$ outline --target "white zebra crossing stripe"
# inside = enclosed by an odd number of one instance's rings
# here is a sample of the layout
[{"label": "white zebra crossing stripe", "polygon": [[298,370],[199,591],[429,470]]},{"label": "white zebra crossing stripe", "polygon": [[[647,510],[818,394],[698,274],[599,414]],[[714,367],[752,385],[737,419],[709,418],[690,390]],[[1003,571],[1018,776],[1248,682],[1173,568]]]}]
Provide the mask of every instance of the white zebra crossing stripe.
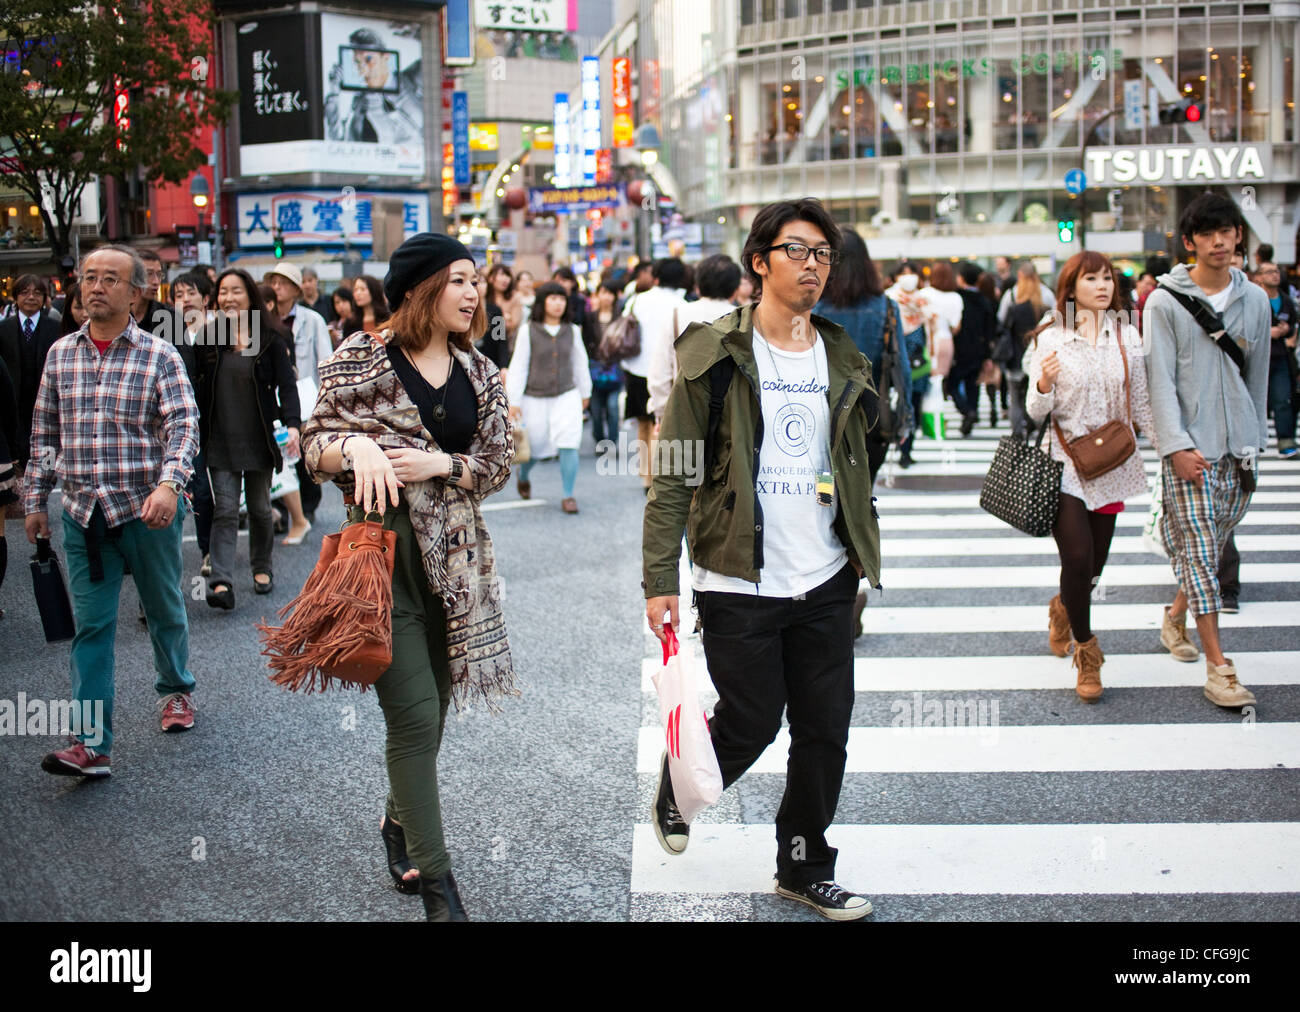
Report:
[{"label": "white zebra crossing stripe", "polygon": [[[974,725],[981,715],[1000,718],[1002,709],[997,700],[983,700],[986,706],[972,715],[968,704],[978,700],[920,699],[922,713],[911,712],[918,702],[914,693],[901,693],[895,704],[894,720],[929,719],[928,705],[936,702],[940,710],[935,719],[971,720],[960,726],[851,727],[845,773],[936,773],[1227,770],[1290,768],[1300,767],[1300,723],[1253,721],[1249,716],[1229,723],[1046,725]],[[638,773],[656,773],[664,746],[664,731],[658,727],[640,727],[638,739]],[[752,773],[785,773],[790,742],[788,730],[783,729],[750,769]]]},{"label": "white zebra crossing stripe", "polygon": [[[1006,530],[1008,524],[989,513],[953,515],[949,514],[920,514],[890,515],[887,510],[879,518],[879,527],[882,535],[907,531],[942,531],[946,533],[962,530]],[[1237,527],[1300,525],[1300,511],[1290,510],[1248,511]],[[1117,515],[1116,528],[1142,528],[1147,520],[1147,510],[1127,510]]]},{"label": "white zebra crossing stripe", "polygon": [[[856,692],[972,691],[1074,690],[1074,673],[1070,660],[1046,655],[1044,622],[1044,655],[963,657],[958,665],[946,658],[919,656],[854,658],[854,687]],[[1163,654],[1107,654],[1102,674],[1105,688],[1187,688],[1203,686],[1206,673],[1201,663],[1180,663]],[[1234,652],[1231,656],[1248,686],[1300,685],[1300,651]],[[642,664],[642,693],[653,694],[652,674],[662,666],[661,659],[646,657]],[[710,694],[714,691],[702,659],[696,663],[700,693]]]},{"label": "white zebra crossing stripe", "polygon": [[[893,512],[899,510],[967,509],[973,511],[979,510],[979,492],[959,493],[933,493],[893,490],[882,490],[878,488],[876,492],[877,506],[882,512]],[[1300,503],[1300,491],[1268,492],[1257,491],[1251,498],[1251,512],[1258,505],[1283,505],[1294,506]],[[1126,500],[1126,512],[1148,509],[1151,503],[1151,495],[1146,494]]]},{"label": "white zebra crossing stripe", "polygon": [[[1283,893],[1300,891],[1300,822],[1235,823],[984,825],[832,825],[826,838],[839,849],[835,876],[843,886],[868,895],[954,895]],[[658,847],[651,825],[635,826],[631,886],[633,893],[771,893],[776,843],[771,825],[699,824],[692,827],[690,848],[681,857],[669,857]]]},{"label": "white zebra crossing stripe", "polygon": [[[867,634],[935,634],[1046,631],[1046,608],[1041,605],[940,606],[877,607],[873,603],[863,614],[863,628]],[[1093,601],[1091,605],[1091,624],[1094,631],[1143,629],[1160,630],[1164,610],[1157,604],[1106,604]],[[1294,627],[1300,612],[1300,601],[1271,601],[1251,604],[1247,612],[1219,615],[1220,629],[1267,627]]]},{"label": "white zebra crossing stripe", "polygon": [[[1057,587],[1059,583],[1059,568],[1041,565],[955,567],[941,566],[915,567],[890,567],[881,575],[887,591],[910,589],[971,589]],[[1100,587],[1143,586],[1172,587],[1174,579],[1170,564],[1110,564],[1103,570]],[[1281,582],[1300,582],[1300,563],[1243,563],[1240,568],[1240,578],[1245,585]],[[873,595],[872,604],[879,600]]]},{"label": "white zebra crossing stripe", "polygon": [[[947,538],[881,538],[882,559],[914,557],[938,557],[950,560],[959,559],[974,555],[985,556],[1046,555],[1057,557],[1058,549],[1053,537],[1033,538],[1026,535],[1011,537]],[[1239,535],[1234,538],[1239,552],[1300,552],[1300,534],[1271,535]],[[1139,536],[1115,536],[1108,555],[1140,554],[1151,556]],[[882,582],[888,577],[888,568],[882,570]]]}]

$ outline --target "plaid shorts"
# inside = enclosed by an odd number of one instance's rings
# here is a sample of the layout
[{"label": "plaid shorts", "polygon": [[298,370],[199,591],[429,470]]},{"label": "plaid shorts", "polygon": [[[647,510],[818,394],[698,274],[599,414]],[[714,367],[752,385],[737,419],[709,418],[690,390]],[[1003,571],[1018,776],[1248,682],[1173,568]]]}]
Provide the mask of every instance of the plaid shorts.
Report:
[{"label": "plaid shorts", "polygon": [[1195,615],[1207,615],[1221,610],[1220,588],[1217,576],[1220,558],[1226,541],[1246,512],[1251,495],[1243,489],[1236,458],[1226,454],[1205,471],[1202,486],[1178,478],[1168,457],[1162,460],[1163,508],[1160,524],[1161,537],[1169,553],[1175,575]]}]

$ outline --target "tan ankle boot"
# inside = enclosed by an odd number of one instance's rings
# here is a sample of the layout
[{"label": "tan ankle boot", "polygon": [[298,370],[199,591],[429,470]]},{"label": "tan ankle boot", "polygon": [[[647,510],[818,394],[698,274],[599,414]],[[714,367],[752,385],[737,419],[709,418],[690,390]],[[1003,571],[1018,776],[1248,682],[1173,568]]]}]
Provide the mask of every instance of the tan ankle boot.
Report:
[{"label": "tan ankle boot", "polygon": [[1187,615],[1185,611],[1182,619],[1176,622],[1171,618],[1170,609],[1165,606],[1161,634],[1161,643],[1177,661],[1194,662],[1199,656],[1199,650],[1189,639],[1186,628]]},{"label": "tan ankle boot", "polygon": [[1100,670],[1105,659],[1095,635],[1086,642],[1077,643],[1074,655],[1074,666],[1077,671],[1076,695],[1085,702],[1095,702],[1101,698],[1103,690],[1100,678]]},{"label": "tan ankle boot", "polygon": [[1235,666],[1230,658],[1225,657],[1226,665],[1216,666],[1207,657],[1207,682],[1204,689],[1204,693],[1207,699],[1219,706],[1230,708],[1236,708],[1257,703],[1255,696],[1238,681]]},{"label": "tan ankle boot", "polygon": [[1049,648],[1056,657],[1064,657],[1068,655],[1073,639],[1067,613],[1058,593],[1049,603]]}]

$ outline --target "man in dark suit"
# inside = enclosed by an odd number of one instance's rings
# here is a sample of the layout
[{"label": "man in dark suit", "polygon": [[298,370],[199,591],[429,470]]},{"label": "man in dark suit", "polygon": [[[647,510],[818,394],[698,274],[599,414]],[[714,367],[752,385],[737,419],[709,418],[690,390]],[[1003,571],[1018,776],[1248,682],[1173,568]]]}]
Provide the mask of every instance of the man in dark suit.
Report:
[{"label": "man in dark suit", "polygon": [[29,445],[32,415],[47,354],[50,348],[61,336],[61,327],[44,308],[48,295],[48,284],[44,278],[29,274],[19,278],[14,286],[15,312],[0,323],[0,353],[10,374],[17,398],[18,418],[16,442],[11,448],[17,469],[22,471],[31,454]]}]

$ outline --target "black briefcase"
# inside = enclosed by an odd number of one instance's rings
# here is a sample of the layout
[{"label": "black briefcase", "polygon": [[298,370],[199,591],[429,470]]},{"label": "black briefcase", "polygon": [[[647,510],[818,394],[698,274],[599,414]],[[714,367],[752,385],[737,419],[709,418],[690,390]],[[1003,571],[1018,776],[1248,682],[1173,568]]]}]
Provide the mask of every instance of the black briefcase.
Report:
[{"label": "black briefcase", "polygon": [[46,538],[37,538],[37,555],[30,563],[33,581],[34,594],[41,617],[47,642],[53,642],[71,639],[75,636],[75,626],[71,604],[57,557],[53,552],[50,540]]}]

